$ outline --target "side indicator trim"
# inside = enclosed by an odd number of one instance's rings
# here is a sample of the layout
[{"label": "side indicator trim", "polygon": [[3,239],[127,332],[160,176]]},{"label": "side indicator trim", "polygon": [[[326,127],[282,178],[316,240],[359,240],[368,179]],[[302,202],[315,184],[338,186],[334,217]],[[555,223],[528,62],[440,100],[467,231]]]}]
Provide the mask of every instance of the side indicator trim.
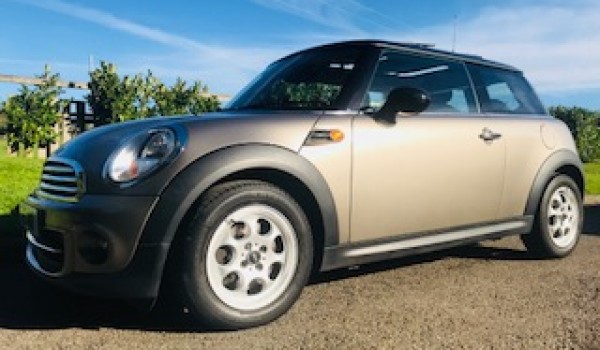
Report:
[{"label": "side indicator trim", "polygon": [[341,142],[344,140],[345,136],[344,132],[338,129],[316,129],[311,131],[305,142],[305,146],[312,146],[328,144]]}]

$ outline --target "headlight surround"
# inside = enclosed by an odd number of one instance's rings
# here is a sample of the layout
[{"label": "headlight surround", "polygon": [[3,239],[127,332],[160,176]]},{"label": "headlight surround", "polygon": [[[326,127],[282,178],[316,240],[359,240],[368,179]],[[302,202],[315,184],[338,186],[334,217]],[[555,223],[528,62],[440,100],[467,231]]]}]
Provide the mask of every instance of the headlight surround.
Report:
[{"label": "headlight surround", "polygon": [[128,183],[147,176],[158,169],[164,164],[172,159],[178,153],[178,143],[174,130],[163,128],[149,131],[131,138],[118,148],[110,157],[105,167],[108,178],[112,181],[118,183]]}]

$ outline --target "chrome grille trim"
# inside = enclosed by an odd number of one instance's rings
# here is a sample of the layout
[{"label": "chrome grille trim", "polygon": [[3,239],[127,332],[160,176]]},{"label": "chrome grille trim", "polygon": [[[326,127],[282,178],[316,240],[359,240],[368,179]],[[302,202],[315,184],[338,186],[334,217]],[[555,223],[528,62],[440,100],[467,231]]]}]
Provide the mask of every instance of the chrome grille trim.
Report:
[{"label": "chrome grille trim", "polygon": [[82,167],[75,161],[68,159],[53,157],[46,161],[43,170],[40,184],[36,192],[39,197],[62,202],[77,202],[85,192],[85,177]]},{"label": "chrome grille trim", "polygon": [[28,231],[26,234],[26,239],[27,237],[28,242],[37,248],[49,253],[54,254],[62,254],[63,250],[58,248],[54,248],[47,245],[45,245],[39,242],[38,241],[32,233]]},{"label": "chrome grille trim", "polygon": [[72,172],[73,170],[71,167],[67,166],[48,165],[44,167],[44,170],[46,170],[50,172],[57,173],[68,174]]}]

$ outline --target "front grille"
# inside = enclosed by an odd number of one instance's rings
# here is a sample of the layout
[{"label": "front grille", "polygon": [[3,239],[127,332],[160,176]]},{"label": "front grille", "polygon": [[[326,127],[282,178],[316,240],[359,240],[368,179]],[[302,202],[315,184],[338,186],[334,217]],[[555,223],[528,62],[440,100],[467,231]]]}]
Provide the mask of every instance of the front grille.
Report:
[{"label": "front grille", "polygon": [[40,185],[36,193],[41,197],[58,201],[73,202],[78,201],[85,191],[84,174],[80,165],[71,160],[55,158],[51,158],[45,162]]}]

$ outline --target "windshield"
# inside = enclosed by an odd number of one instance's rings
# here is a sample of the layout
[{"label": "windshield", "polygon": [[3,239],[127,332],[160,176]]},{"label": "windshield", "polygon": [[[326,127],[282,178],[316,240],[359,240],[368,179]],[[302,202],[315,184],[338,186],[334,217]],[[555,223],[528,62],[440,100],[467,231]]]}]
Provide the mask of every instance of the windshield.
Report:
[{"label": "windshield", "polygon": [[344,109],[344,97],[351,93],[351,82],[356,70],[359,51],[356,47],[345,47],[341,48],[329,48],[309,51],[297,54],[276,62],[271,65],[242,91],[229,105],[226,109],[308,110],[321,110]]}]

